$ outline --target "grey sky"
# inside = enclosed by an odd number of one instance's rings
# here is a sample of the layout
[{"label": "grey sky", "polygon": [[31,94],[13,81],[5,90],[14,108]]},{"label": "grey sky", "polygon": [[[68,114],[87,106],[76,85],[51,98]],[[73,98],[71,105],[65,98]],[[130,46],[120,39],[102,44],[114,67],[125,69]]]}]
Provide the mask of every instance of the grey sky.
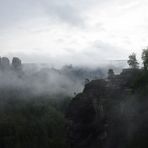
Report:
[{"label": "grey sky", "polygon": [[147,8],[148,4],[148,0],[0,0],[0,55],[12,57],[13,56],[20,56],[24,62],[48,62],[54,65],[59,65],[71,63],[74,64],[93,65],[101,60],[126,59],[131,52],[141,53],[142,49],[148,45],[148,12]]}]

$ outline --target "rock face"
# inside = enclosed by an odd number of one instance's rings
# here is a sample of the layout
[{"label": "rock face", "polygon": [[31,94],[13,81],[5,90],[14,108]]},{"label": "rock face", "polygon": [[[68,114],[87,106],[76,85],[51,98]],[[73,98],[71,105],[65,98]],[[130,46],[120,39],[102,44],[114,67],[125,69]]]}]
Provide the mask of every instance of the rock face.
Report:
[{"label": "rock face", "polygon": [[21,70],[22,66],[21,61],[19,58],[15,57],[14,57],[12,61],[12,68],[17,70]]},{"label": "rock face", "polygon": [[1,67],[4,71],[4,69],[9,69],[10,67],[10,62],[8,58],[6,57],[2,57],[1,60]]},{"label": "rock face", "polygon": [[[72,101],[70,105],[69,110],[67,114],[67,117],[69,121],[68,130],[68,135],[71,145],[72,148],[92,148],[97,145],[101,146],[106,137],[107,133],[107,125],[106,116],[104,113],[104,108],[103,104],[107,96],[105,95],[107,90],[106,89],[106,82],[102,80],[97,80],[99,81],[92,81],[91,83],[87,84],[84,90],[84,92],[76,96]],[[97,91],[100,87],[101,91]]]},{"label": "rock face", "polygon": [[5,71],[12,70],[17,71],[17,72],[22,70],[22,65],[21,61],[18,57],[14,57],[12,61],[12,63],[10,63],[10,61],[7,57],[3,57],[1,58],[0,56],[0,69],[3,71],[7,70]]},{"label": "rock face", "polygon": [[122,101],[129,95],[130,91],[125,85],[126,83],[124,76],[122,74],[113,80],[94,80],[87,84],[86,85],[84,91],[80,94],[79,94],[72,100],[66,115],[68,121],[67,124],[67,132],[69,143],[71,144],[71,148],[125,148],[127,144],[127,139],[128,135],[127,128],[127,116],[126,118],[122,107]]}]

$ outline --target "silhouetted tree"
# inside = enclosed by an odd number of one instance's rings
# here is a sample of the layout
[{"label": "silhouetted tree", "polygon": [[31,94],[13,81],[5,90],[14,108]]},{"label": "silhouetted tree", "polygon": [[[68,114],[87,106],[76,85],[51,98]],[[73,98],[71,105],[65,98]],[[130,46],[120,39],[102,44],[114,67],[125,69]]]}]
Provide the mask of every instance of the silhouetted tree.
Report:
[{"label": "silhouetted tree", "polygon": [[113,69],[109,69],[108,72],[108,79],[110,79],[114,78],[114,73]]},{"label": "silhouetted tree", "polygon": [[148,70],[148,47],[145,49],[143,49],[142,56],[143,63],[145,71],[146,70]]},{"label": "silhouetted tree", "polygon": [[129,65],[132,69],[137,69],[139,67],[139,63],[137,61],[136,55],[137,54],[133,53],[129,56],[129,60],[127,61]]}]

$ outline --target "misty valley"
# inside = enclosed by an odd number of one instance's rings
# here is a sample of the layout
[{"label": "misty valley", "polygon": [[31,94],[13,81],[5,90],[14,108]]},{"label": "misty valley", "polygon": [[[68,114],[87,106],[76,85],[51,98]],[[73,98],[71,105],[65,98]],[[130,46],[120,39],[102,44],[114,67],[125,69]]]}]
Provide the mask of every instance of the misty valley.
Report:
[{"label": "misty valley", "polygon": [[5,148],[84,148],[146,148],[148,145],[147,137],[148,139],[148,102],[147,98],[148,80],[148,49],[143,49],[142,56],[143,64],[140,68],[135,53],[131,54],[127,62],[130,66],[127,68],[123,68],[113,64],[98,68],[80,67],[69,65],[63,66],[62,68],[58,69],[44,65],[24,64],[18,57],[14,57],[11,62],[7,57],[0,58],[0,147]]},{"label": "misty valley", "polygon": [[94,69],[84,68],[78,67],[74,67],[70,65],[65,66],[60,69],[50,68],[46,65],[28,64],[23,64],[21,60],[17,57],[14,57],[11,62],[7,57],[2,57],[0,60],[0,147],[3,148],[47,148],[45,147],[55,148],[64,147],[62,148],[70,147],[70,145],[67,141],[67,121],[65,117],[69,104],[73,97],[78,93],[82,91],[86,82],[86,78],[91,80],[95,78],[104,77],[105,69],[101,70],[100,68]]},{"label": "misty valley", "polygon": [[148,12],[148,0],[0,0],[0,148],[148,148]]}]

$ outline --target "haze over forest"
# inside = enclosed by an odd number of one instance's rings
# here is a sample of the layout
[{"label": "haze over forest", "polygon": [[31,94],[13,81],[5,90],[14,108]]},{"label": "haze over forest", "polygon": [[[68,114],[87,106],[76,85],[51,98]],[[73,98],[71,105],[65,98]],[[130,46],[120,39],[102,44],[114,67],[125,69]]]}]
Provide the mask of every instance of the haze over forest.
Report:
[{"label": "haze over forest", "polygon": [[0,0],[0,148],[148,148],[148,55],[148,0]]}]

